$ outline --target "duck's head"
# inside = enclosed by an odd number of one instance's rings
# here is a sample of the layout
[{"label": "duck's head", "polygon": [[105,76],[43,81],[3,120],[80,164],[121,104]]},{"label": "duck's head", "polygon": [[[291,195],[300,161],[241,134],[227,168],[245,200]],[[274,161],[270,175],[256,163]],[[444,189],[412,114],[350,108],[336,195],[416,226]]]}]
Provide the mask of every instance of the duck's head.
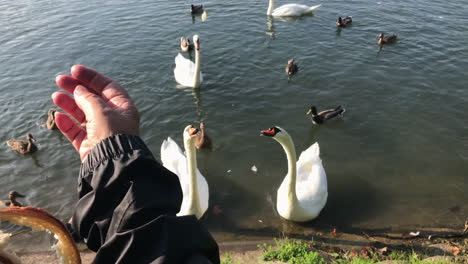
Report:
[{"label": "duck's head", "polygon": [[340,16],[337,20],[337,25],[342,25],[342,19]]},{"label": "duck's head", "polygon": [[35,142],[36,141],[34,137],[33,138],[32,134],[28,133],[27,136],[27,140],[31,140]]},{"label": "duck's head", "polygon": [[9,191],[9,199],[12,200],[16,199],[17,198],[24,198],[25,196],[15,191],[11,191],[10,193]]},{"label": "duck's head", "polygon": [[196,138],[199,134],[200,130],[196,128],[196,127],[192,125],[188,125],[184,130],[183,137],[185,142],[186,141],[190,141]]},{"label": "duck's head", "polygon": [[307,113],[306,114],[306,115],[310,115],[315,116],[317,115],[317,110],[315,106],[311,106]]},{"label": "duck's head", "polygon": [[384,36],[384,34],[382,33],[379,34],[379,39],[382,39]]},{"label": "duck's head", "polygon": [[200,50],[199,35],[194,35],[193,38],[194,43],[195,47],[196,50]]},{"label": "duck's head", "polygon": [[288,65],[290,65],[294,64],[294,59],[290,59],[289,61],[288,59]]}]

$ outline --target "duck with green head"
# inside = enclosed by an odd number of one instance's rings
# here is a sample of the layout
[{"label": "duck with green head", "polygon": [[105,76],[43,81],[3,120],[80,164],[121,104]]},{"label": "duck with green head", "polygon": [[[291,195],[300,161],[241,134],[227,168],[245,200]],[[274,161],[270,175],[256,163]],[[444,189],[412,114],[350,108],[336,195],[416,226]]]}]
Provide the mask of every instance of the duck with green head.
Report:
[{"label": "duck with green head", "polygon": [[306,114],[311,116],[312,123],[318,125],[325,123],[325,122],[338,116],[342,116],[343,114],[346,110],[341,106],[337,106],[336,108],[332,109],[325,110],[320,112],[317,112],[317,110],[315,106],[311,106],[311,107]]}]

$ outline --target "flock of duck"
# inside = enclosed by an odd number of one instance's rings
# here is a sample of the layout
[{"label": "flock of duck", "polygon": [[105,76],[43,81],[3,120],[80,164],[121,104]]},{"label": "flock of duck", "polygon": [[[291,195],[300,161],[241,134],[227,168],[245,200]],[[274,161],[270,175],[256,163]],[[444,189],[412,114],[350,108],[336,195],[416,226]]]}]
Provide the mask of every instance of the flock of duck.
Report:
[{"label": "flock of duck", "polygon": [[[285,129],[276,126],[260,132],[262,136],[271,137],[280,143],[286,153],[288,164],[288,172],[277,192],[277,210],[280,216],[288,220],[302,222],[311,220],[317,217],[326,203],[328,194],[326,174],[320,158],[320,150],[317,142],[301,153],[297,161],[293,139]],[[208,208],[209,192],[208,183],[197,168],[196,148],[212,148],[211,139],[207,136],[204,123],[200,123],[200,130],[189,124],[183,131],[183,135],[185,154],[173,139],[169,137],[161,145],[161,161],[165,167],[175,173],[179,177],[183,193],[183,201],[178,215],[194,215],[198,218],[202,217]],[[193,44],[186,37],[181,37],[180,42],[181,51],[188,52],[195,51],[195,62],[187,59],[180,53],[176,56],[175,61],[174,75],[176,82],[185,87],[194,88],[199,88],[204,78],[201,71],[200,48],[199,35],[193,35]],[[267,15],[275,17],[288,16],[300,16],[310,14],[322,5],[309,6],[298,4],[287,4],[274,9],[274,0],[269,0]],[[306,113],[311,116],[312,123],[318,125],[324,124],[329,120],[342,115],[346,111],[342,106],[318,112],[314,105]],[[8,146],[19,153],[25,154],[32,153],[38,150],[33,136],[29,133],[26,140],[11,140],[7,141]],[[288,76],[294,75],[300,69],[293,60],[289,60],[285,69]],[[189,10],[192,15],[201,15],[206,17],[206,12],[202,5],[192,5]],[[397,35],[385,36],[381,33],[378,40],[379,45],[395,42]],[[339,17],[336,22],[337,27],[346,27],[352,24],[352,17],[348,16],[343,18]],[[48,115],[48,119],[46,123],[48,129],[55,129],[54,114],[56,110],[50,109]],[[11,202],[17,197],[13,194]]]}]

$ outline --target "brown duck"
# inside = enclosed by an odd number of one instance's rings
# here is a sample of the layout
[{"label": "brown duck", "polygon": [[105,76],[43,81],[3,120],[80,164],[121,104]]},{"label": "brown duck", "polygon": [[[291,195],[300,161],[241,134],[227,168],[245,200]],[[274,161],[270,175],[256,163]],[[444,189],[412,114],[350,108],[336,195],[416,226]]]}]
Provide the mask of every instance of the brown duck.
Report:
[{"label": "brown duck", "polygon": [[0,201],[0,204],[6,207],[15,206],[21,206],[23,205],[16,200],[18,198],[24,198],[25,196],[15,191],[11,191],[10,193],[9,191],[9,198],[8,200],[4,200]]},{"label": "brown duck", "polygon": [[318,113],[316,108],[315,106],[311,106],[311,107],[306,114],[311,116],[311,120],[313,124],[319,125],[325,123],[325,122],[338,116],[342,116],[345,111],[345,109],[341,106],[337,106],[336,108],[332,109],[325,110]]},{"label": "brown duck", "polygon": [[7,145],[13,150],[19,153],[23,154],[27,154],[32,153],[38,150],[37,146],[34,144],[35,140],[33,136],[31,134],[27,134],[27,140],[17,140],[13,139],[7,141]]},{"label": "brown duck", "polygon": [[337,27],[345,27],[352,24],[352,17],[350,16],[348,16],[344,18],[339,17],[336,22]]},{"label": "brown duck", "polygon": [[57,128],[55,121],[55,114],[56,110],[52,108],[48,110],[48,118],[46,122],[46,127],[50,130],[58,129]]},{"label": "brown duck", "polygon": [[289,75],[287,76],[292,76],[294,74],[298,71],[298,67],[295,63],[293,59],[289,60],[288,59],[288,63],[286,67],[285,68],[285,72]]},{"label": "brown duck", "polygon": [[196,148],[198,149],[202,148],[206,148],[210,149],[212,147],[212,143],[211,140],[206,133],[204,124],[202,121],[200,124],[200,134],[197,139],[195,143]]},{"label": "brown duck", "polygon": [[381,45],[386,44],[393,43],[397,41],[397,35],[384,36],[384,34],[382,33],[380,33],[378,41],[378,44]]}]

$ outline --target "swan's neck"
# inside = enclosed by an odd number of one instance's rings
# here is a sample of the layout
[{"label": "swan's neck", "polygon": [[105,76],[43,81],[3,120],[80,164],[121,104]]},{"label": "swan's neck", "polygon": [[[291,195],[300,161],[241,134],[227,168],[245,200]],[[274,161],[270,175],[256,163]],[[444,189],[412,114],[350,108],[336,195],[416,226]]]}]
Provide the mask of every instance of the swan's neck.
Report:
[{"label": "swan's neck", "polygon": [[200,73],[201,69],[200,53],[199,49],[195,49],[195,63],[196,69],[195,67],[194,82],[194,87],[196,88],[200,86]]},{"label": "swan's neck", "polygon": [[286,154],[288,163],[288,172],[285,179],[287,184],[286,187],[287,187],[288,199],[289,204],[294,204],[298,203],[296,192],[296,176],[297,172],[296,165],[296,154],[294,144],[292,139],[289,135],[286,140],[279,141],[283,148]]},{"label": "swan's neck", "polygon": [[184,146],[186,151],[187,159],[187,165],[189,177],[189,196],[188,194],[189,202],[188,200],[189,208],[189,212],[194,214],[201,211],[199,203],[198,191],[197,178],[197,162],[196,151],[193,139],[191,138],[184,141]]},{"label": "swan's neck", "polygon": [[274,7],[274,0],[269,0],[269,4],[267,12],[267,15],[272,15],[272,14]]}]

